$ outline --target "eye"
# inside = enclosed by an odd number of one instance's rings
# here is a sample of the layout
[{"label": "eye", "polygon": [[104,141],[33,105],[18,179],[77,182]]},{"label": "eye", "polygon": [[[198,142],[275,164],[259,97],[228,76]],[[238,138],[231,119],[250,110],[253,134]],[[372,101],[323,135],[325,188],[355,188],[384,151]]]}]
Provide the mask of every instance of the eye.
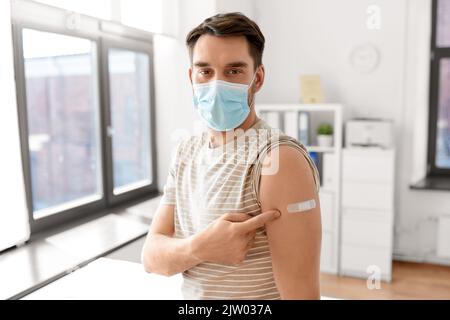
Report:
[{"label": "eye", "polygon": [[242,70],[238,69],[231,69],[226,72],[229,74],[234,75],[242,73]]},{"label": "eye", "polygon": [[206,75],[210,74],[210,70],[204,69],[202,70],[201,70],[198,72],[202,75]]}]

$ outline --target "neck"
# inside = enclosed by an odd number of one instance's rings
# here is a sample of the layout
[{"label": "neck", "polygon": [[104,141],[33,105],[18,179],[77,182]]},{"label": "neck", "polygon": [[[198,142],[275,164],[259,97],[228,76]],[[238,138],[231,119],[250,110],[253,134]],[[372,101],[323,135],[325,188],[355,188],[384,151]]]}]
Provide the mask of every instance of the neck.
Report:
[{"label": "neck", "polygon": [[209,128],[209,144],[211,148],[214,148],[222,145],[236,138],[236,133],[234,132],[238,130],[245,131],[252,127],[259,119],[256,115],[254,108],[252,108],[247,118],[241,125],[234,129],[229,131],[217,131]]}]

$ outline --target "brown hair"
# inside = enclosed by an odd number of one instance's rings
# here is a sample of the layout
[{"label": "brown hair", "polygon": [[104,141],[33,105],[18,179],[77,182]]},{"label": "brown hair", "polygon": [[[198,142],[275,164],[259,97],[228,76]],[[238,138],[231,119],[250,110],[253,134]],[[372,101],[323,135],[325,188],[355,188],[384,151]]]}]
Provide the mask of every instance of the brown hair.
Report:
[{"label": "brown hair", "polygon": [[255,69],[262,64],[262,57],[264,48],[265,40],[264,36],[256,23],[243,14],[238,12],[231,12],[233,13],[218,14],[206,19],[199,25],[188,33],[186,40],[186,44],[188,48],[191,61],[192,62],[194,46],[199,38],[204,34],[208,34],[221,37],[232,36],[245,36],[249,45],[251,55],[255,64]]}]

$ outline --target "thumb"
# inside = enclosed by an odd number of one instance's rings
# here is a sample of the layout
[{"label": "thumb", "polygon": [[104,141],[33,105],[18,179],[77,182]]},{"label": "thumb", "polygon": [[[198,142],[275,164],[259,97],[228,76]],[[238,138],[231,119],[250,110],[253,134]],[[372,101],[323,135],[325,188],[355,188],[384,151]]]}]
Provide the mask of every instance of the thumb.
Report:
[{"label": "thumb", "polygon": [[244,232],[249,232],[257,229],[264,226],[267,222],[274,220],[281,216],[281,215],[280,211],[276,210],[269,210],[249,219],[248,220],[241,223],[243,233]]}]

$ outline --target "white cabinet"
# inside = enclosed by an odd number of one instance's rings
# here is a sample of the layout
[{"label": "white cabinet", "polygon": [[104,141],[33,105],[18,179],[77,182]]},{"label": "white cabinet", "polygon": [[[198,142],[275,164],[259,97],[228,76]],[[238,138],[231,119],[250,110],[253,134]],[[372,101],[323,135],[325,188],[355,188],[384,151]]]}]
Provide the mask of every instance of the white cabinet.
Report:
[{"label": "white cabinet", "polygon": [[332,232],[333,230],[334,218],[334,207],[335,209],[334,197],[335,197],[333,192],[321,191],[320,190],[319,195],[321,210],[322,226],[322,230],[325,232]]},{"label": "white cabinet", "polygon": [[336,259],[336,254],[334,249],[333,248],[333,233],[328,231],[323,231],[322,234],[321,260],[321,271],[324,272],[330,273],[334,273],[334,267]]},{"label": "white cabinet", "polygon": [[379,268],[383,280],[390,281],[392,272],[393,221],[394,213],[394,177],[395,155],[394,150],[355,148],[357,149],[344,149],[342,161],[342,210],[341,233],[341,251],[340,268],[341,274],[366,278],[368,277],[367,268],[374,265]]},{"label": "white cabinet", "polygon": [[337,217],[338,214],[336,202],[336,194],[332,191],[321,190],[319,193],[319,197],[321,210],[322,230],[321,264],[321,271],[329,273],[337,273],[337,257],[338,255],[336,245],[337,235],[335,231],[335,227],[338,220]]},{"label": "white cabinet", "polygon": [[322,235],[321,260],[321,271],[327,273],[338,274],[339,244],[338,246],[339,237],[340,208],[339,197],[340,193],[339,184],[339,161],[337,153],[323,153],[322,184],[319,196],[321,209]]},{"label": "white cabinet", "polygon": [[390,246],[392,239],[391,225],[389,219],[386,219],[381,216],[376,216],[376,218],[371,216],[363,217],[365,216],[348,216],[346,210],[344,213],[342,227],[342,241],[343,245],[348,245],[357,244],[361,246],[372,247],[382,247],[386,248]]},{"label": "white cabinet", "polygon": [[359,182],[349,181],[344,178],[342,188],[342,204],[344,208],[355,208],[381,210],[390,210],[391,206],[393,191],[393,183],[387,183]]},{"label": "white cabinet", "polygon": [[385,248],[377,247],[372,247],[353,245],[344,245],[342,250],[341,263],[343,267],[341,271],[342,275],[358,277],[367,279],[370,275],[367,271],[368,266],[377,266],[381,272],[381,279],[387,281],[391,281],[391,259],[387,257],[387,252]]}]

